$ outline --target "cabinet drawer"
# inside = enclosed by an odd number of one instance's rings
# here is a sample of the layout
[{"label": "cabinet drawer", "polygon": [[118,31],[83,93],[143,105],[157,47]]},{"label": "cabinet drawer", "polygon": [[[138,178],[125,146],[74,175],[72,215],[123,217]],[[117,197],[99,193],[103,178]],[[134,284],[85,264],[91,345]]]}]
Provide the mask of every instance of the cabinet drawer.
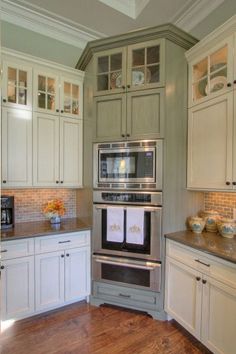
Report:
[{"label": "cabinet drawer", "polygon": [[136,305],[140,307],[146,308],[148,307],[153,308],[157,306],[158,298],[158,294],[151,292],[145,292],[145,291],[126,288],[123,287],[111,286],[107,284],[100,284],[94,283],[94,296],[97,297],[105,299],[103,300],[108,300],[125,304]]},{"label": "cabinet drawer", "polygon": [[29,256],[34,254],[34,239],[32,238],[26,238],[24,239],[8,241],[2,241],[1,244],[1,259],[3,260],[21,257],[25,256]]},{"label": "cabinet drawer", "polygon": [[166,247],[166,252],[168,256],[177,260],[182,263],[187,265],[200,272],[207,275],[232,287],[236,289],[236,265],[232,263],[225,261],[218,257],[196,250],[190,248],[169,240],[167,240]]},{"label": "cabinet drawer", "polygon": [[76,247],[80,247],[84,246],[89,245],[89,238],[90,232],[88,231],[82,231],[84,232],[67,233],[59,235],[47,236],[43,237],[39,237],[35,239],[35,253],[37,254],[41,253],[67,249]]}]

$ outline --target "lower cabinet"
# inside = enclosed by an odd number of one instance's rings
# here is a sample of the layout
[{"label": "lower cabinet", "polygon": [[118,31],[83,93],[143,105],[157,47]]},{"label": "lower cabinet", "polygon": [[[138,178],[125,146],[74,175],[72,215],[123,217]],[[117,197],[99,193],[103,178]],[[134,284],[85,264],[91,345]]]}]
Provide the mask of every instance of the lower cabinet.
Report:
[{"label": "lower cabinet", "polygon": [[236,338],[235,334],[236,322],[236,266],[228,262],[220,261],[215,257],[206,256],[201,252],[195,252],[179,245],[167,239],[166,278],[165,305],[165,311],[205,345],[214,353],[219,354],[234,354],[236,346]]},{"label": "lower cabinet", "polygon": [[18,319],[23,318],[74,302],[79,301],[85,298],[88,300],[90,293],[90,231],[81,231],[55,235],[30,238],[25,238],[20,240],[4,241],[1,244],[1,320]]},{"label": "lower cabinet", "polygon": [[67,302],[75,301],[81,297],[88,296],[89,292],[89,280],[88,276],[89,268],[88,264],[90,256],[87,248],[78,248],[74,249],[69,249],[65,251],[60,251],[37,255],[35,257],[35,268],[36,300],[36,310],[42,310],[58,306]]},{"label": "lower cabinet", "polygon": [[31,315],[34,310],[34,256],[25,257],[5,260],[1,262],[1,319],[10,319],[14,320],[18,318],[27,317],[27,315]]}]

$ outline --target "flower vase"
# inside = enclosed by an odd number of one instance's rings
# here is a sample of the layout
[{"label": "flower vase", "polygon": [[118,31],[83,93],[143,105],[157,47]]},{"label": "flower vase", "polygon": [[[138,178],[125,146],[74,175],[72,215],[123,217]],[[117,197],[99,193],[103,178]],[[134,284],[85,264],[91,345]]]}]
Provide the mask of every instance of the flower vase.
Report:
[{"label": "flower vase", "polygon": [[53,224],[58,224],[62,221],[61,220],[60,216],[54,216],[50,218],[50,223]]}]

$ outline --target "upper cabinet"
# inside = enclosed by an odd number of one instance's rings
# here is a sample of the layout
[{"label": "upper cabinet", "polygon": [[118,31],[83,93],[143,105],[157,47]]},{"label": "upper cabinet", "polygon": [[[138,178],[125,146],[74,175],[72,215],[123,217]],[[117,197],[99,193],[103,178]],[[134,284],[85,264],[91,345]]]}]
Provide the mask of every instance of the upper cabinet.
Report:
[{"label": "upper cabinet", "polygon": [[232,35],[204,53],[193,60],[189,63],[189,106],[197,104],[231,90],[236,82],[234,79],[234,63],[233,59],[234,41],[234,36]]},{"label": "upper cabinet", "polygon": [[236,82],[236,34],[235,30],[236,20],[236,16],[234,16],[222,26],[204,39],[189,51],[186,55],[189,62],[189,104],[188,127],[188,170],[187,187],[191,189],[207,190],[236,191]]},{"label": "upper cabinet", "polygon": [[40,70],[35,70],[34,75],[34,111],[42,112],[52,114],[61,115],[73,118],[82,118],[82,82],[74,78],[69,76],[61,75],[52,71],[47,72],[45,68]]},{"label": "upper cabinet", "polygon": [[82,188],[83,159],[83,72],[54,63],[20,54],[14,51],[3,51],[3,55],[2,122],[2,188],[17,187],[67,187]]},{"label": "upper cabinet", "polygon": [[25,109],[29,110],[32,109],[32,66],[27,66],[20,60],[15,59],[14,61],[3,61],[3,70],[2,93],[2,102],[3,106],[6,106],[19,109]]},{"label": "upper cabinet", "polygon": [[151,88],[163,86],[164,82],[164,42],[159,39],[131,45],[125,47],[107,50],[95,54],[95,95],[100,95],[118,93],[133,90],[137,90],[147,88]]}]

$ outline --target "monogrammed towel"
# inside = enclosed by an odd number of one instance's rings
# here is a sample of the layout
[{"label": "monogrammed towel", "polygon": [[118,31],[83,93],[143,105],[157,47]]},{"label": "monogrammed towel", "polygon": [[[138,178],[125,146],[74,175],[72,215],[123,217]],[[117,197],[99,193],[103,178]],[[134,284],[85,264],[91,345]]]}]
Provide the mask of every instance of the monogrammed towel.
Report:
[{"label": "monogrammed towel", "polygon": [[114,242],[118,242],[120,243],[124,241],[124,209],[121,207],[108,207],[107,210],[107,241]]},{"label": "monogrammed towel", "polygon": [[127,243],[143,245],[144,241],[144,209],[142,208],[127,208],[127,212],[126,233],[126,241]]}]

